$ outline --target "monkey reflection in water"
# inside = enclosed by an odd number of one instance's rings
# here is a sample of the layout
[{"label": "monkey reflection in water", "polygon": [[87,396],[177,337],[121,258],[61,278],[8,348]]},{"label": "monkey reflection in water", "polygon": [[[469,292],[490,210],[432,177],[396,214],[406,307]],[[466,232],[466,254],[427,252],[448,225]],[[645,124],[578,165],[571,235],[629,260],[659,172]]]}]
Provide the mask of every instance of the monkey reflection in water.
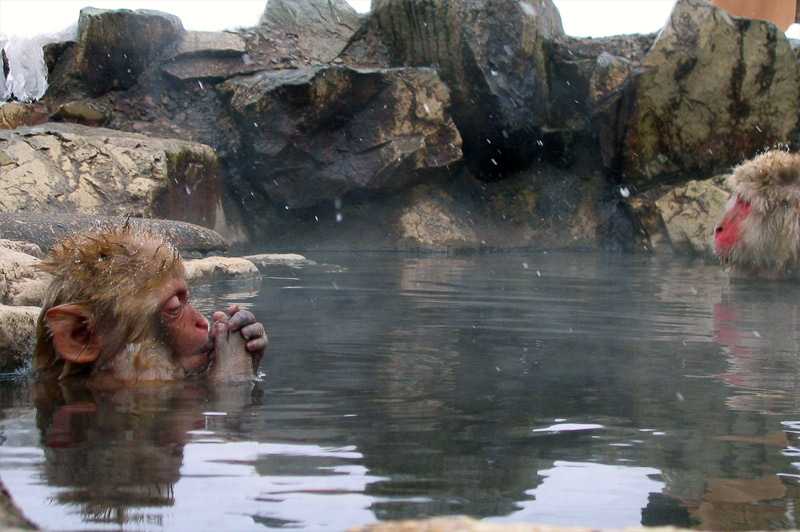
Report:
[{"label": "monkey reflection in water", "polygon": [[56,246],[41,267],[53,275],[39,319],[33,365],[36,381],[37,422],[46,456],[45,473],[49,484],[68,488],[57,495],[65,504],[77,504],[88,521],[119,523],[154,518],[135,509],[172,505],[172,487],[178,479],[187,432],[205,426],[205,409],[222,404],[229,414],[225,422],[231,422],[251,402],[257,368],[268,342],[263,325],[249,312],[232,305],[227,312],[215,312],[212,325],[189,303],[189,290],[180,256],[174,247],[160,235],[129,222],[120,227],[107,227],[67,238]]}]

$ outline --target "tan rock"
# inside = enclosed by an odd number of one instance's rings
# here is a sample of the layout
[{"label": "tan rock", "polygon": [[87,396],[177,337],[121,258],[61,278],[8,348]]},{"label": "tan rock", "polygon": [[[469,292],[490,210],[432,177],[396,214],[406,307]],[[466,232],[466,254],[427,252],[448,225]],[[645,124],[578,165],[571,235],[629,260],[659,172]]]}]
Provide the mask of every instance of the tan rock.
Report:
[{"label": "tan rock", "polygon": [[258,269],[250,260],[242,258],[213,256],[200,259],[188,260],[184,261],[188,282],[195,284],[200,284],[222,279],[247,279],[261,276]]},{"label": "tan rock", "polygon": [[290,254],[260,254],[244,256],[243,258],[252,262],[258,267],[281,266],[301,266],[316,265],[316,262],[308,259],[302,255],[289,253]]},{"label": "tan rock", "polygon": [[14,306],[0,305],[0,372],[11,372],[24,368],[30,361],[36,340],[36,323],[41,309],[33,306]]},{"label": "tan rock", "polygon": [[178,47],[175,57],[196,55],[240,55],[246,52],[245,44],[242,38],[237,34],[226,32],[189,31],[183,37]]},{"label": "tan rock", "polygon": [[41,258],[45,255],[37,244],[23,241],[0,238],[0,248],[5,248],[32,256],[37,258]]},{"label": "tan rock", "polygon": [[401,212],[398,221],[401,242],[412,248],[432,249],[465,248],[473,247],[478,237],[471,222],[461,215],[452,198],[442,190],[431,190],[427,187],[422,186],[417,188],[412,196],[414,200]]},{"label": "tan rock", "polygon": [[13,129],[25,125],[29,126],[43,123],[47,121],[47,109],[45,105],[39,102],[25,104],[14,102],[8,102],[0,106],[0,129]]},{"label": "tan rock", "polygon": [[51,124],[0,132],[0,151],[6,154],[8,161],[0,167],[0,211],[8,213],[34,212],[41,213],[67,213],[171,219],[190,222],[207,227],[217,227],[219,219],[225,221],[225,213],[221,211],[220,185],[217,174],[217,157],[212,148],[202,144],[169,139],[157,139],[138,134],[72,124]]},{"label": "tan rock", "polygon": [[676,252],[711,256],[713,252],[712,240],[714,227],[721,216],[730,194],[719,183],[712,180],[692,181],[674,188],[655,202],[665,224],[671,245]]},{"label": "tan rock", "polygon": [[35,257],[12,249],[0,247],[0,302],[13,305],[40,305],[47,285],[49,281],[49,276],[38,269],[39,259]]}]

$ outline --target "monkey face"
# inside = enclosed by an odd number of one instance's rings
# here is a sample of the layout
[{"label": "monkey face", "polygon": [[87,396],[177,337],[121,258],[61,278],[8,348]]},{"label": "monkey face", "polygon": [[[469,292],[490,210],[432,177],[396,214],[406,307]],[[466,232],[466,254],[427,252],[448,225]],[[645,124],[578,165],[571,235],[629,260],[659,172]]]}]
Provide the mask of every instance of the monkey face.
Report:
[{"label": "monkey face", "polygon": [[742,225],[745,219],[749,216],[751,208],[750,204],[737,197],[726,211],[720,221],[716,226],[714,232],[714,248],[717,255],[725,262],[730,261],[734,251],[740,244],[743,237]]},{"label": "monkey face", "polygon": [[208,337],[209,325],[207,319],[194,308],[189,302],[189,295],[188,284],[182,276],[168,283],[159,291],[159,300],[161,304],[159,314],[159,321],[164,342],[174,354],[176,362],[180,365],[187,374],[196,374],[206,369],[209,365],[213,344]]}]

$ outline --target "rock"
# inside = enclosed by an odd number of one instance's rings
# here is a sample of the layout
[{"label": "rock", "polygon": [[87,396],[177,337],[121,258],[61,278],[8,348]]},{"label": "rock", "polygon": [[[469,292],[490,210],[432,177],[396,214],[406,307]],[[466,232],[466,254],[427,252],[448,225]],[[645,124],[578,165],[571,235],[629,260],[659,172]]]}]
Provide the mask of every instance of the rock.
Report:
[{"label": "rock", "polygon": [[308,259],[302,255],[289,253],[285,254],[280,254],[267,253],[263,254],[249,255],[242,257],[253,263],[261,271],[273,266],[283,266],[294,267],[313,266],[317,264],[315,261]]},{"label": "rock", "polygon": [[432,188],[422,185],[414,189],[411,194],[413,198],[400,213],[397,223],[400,244],[407,248],[433,251],[456,250],[473,248],[479,239],[474,224],[454,198],[441,189]]},{"label": "rock", "polygon": [[257,65],[248,65],[245,42],[238,34],[225,32],[187,32],[183,37],[174,54],[160,66],[163,71],[174,78],[182,81],[193,80],[219,81],[237,74],[247,73],[260,69]]},{"label": "rock", "polygon": [[627,206],[629,215],[634,224],[635,240],[631,247],[633,251],[651,251],[659,253],[674,253],[663,218],[654,200],[643,197],[630,197],[624,201],[623,205]]},{"label": "rock", "polygon": [[664,222],[672,249],[678,253],[714,257],[713,248],[714,227],[722,215],[730,194],[722,185],[721,178],[713,180],[691,181],[674,188],[654,202]]},{"label": "rock", "polygon": [[488,214],[490,231],[484,238],[494,248],[517,247],[597,247],[599,242],[599,221],[597,211],[602,192],[595,187],[593,181],[581,179],[576,175],[548,164],[541,164],[530,169],[518,172],[504,180],[486,185],[484,195],[489,210]]},{"label": "rock", "polygon": [[36,341],[36,323],[41,309],[33,306],[14,306],[0,305],[0,373],[6,373],[20,370],[29,365]]},{"label": "rock", "polygon": [[298,36],[297,46],[300,52],[309,58],[328,63],[338,56],[361,25],[363,19],[345,0],[271,0],[267,4],[260,21],[260,25],[271,25]]},{"label": "rock", "polygon": [[275,249],[308,249],[464,251],[488,249],[541,248],[628,248],[631,244],[611,230],[608,219],[614,215],[618,203],[604,199],[605,189],[596,187],[596,177],[575,174],[542,162],[536,168],[516,173],[505,180],[487,183],[480,181],[463,168],[457,176],[444,182],[432,181],[366,201],[346,198],[339,204],[312,208],[302,211],[288,221],[273,224],[261,239]]},{"label": "rock", "polygon": [[0,238],[0,248],[4,248],[23,253],[34,257],[40,259],[45,255],[37,244],[30,242]]},{"label": "rock", "polygon": [[245,44],[242,38],[234,33],[224,32],[215,32],[189,31],[184,34],[173,57],[178,58],[183,58],[195,56],[231,56],[238,57],[246,52]]},{"label": "rock", "polygon": [[387,193],[432,177],[448,175],[461,159],[460,136],[447,112],[449,105],[448,91],[432,69],[355,70],[345,67],[321,67],[282,71],[269,71],[246,77],[234,78],[221,85],[221,90],[230,100],[246,142],[247,172],[252,191],[263,192],[277,205],[293,209],[332,201],[354,191]]},{"label": "rock", "polygon": [[35,257],[12,249],[0,247],[0,301],[4,304],[37,306],[41,304],[44,293],[51,277],[37,268],[41,260]]},{"label": "rock", "polygon": [[589,98],[590,103],[595,106],[601,103],[608,97],[616,92],[622,85],[634,69],[635,64],[627,59],[604,52],[598,56],[590,79]]},{"label": "rock", "polygon": [[0,237],[8,239],[33,243],[43,250],[49,252],[57,241],[72,233],[84,231],[97,224],[123,224],[127,222],[152,228],[166,236],[175,243],[182,254],[189,255],[225,252],[228,248],[228,244],[221,235],[209,229],[195,225],[177,221],[120,217],[78,215],[74,214],[53,214],[25,213],[0,213]]},{"label": "rock", "polygon": [[201,284],[223,279],[244,279],[260,277],[259,269],[250,261],[242,258],[212,256],[200,259],[188,260],[184,261],[187,279],[191,284]]},{"label": "rock", "polygon": [[[548,525],[524,523],[498,523],[463,517],[435,517],[424,519],[414,519],[390,521],[351,528],[345,532],[613,532],[608,529],[604,529],[580,527],[568,527],[556,525]],[[688,530],[674,527],[630,527],[623,530],[630,532],[646,532],[650,531],[665,532],[689,532]]]},{"label": "rock", "polygon": [[225,225],[225,214],[221,204],[216,155],[209,146],[176,140],[156,139],[138,134],[71,124],[51,124],[0,132],[0,151],[10,158],[12,162],[0,165],[0,211],[8,213],[34,212],[41,213],[75,213],[110,216],[161,217],[186,221],[217,229]]},{"label": "rock", "polygon": [[185,31],[179,18],[159,11],[143,10],[132,11],[126,9],[113,11],[93,8],[83,8],[80,13],[76,43],[75,57],[78,75],[92,94],[96,96],[112,90],[125,90],[136,84],[140,75],[147,67],[155,56],[166,46],[182,36]]},{"label": "rock", "polygon": [[5,532],[20,532],[34,530],[39,529],[33,522],[27,519],[15,503],[9,491],[0,478],[0,528]]},{"label": "rock", "polygon": [[427,2],[411,2],[404,0],[374,0],[372,7],[373,17],[382,32],[395,66],[435,66],[451,91],[453,118],[463,138],[467,164],[476,177],[487,179],[499,178],[526,167],[534,156],[547,151],[539,142],[547,128],[549,106],[548,44],[564,34],[558,11],[550,0],[523,1],[511,0],[439,0]]},{"label": "rock", "polygon": [[40,102],[28,103],[7,102],[0,107],[0,130],[10,129],[14,129],[20,126],[29,126],[41,124],[47,122],[48,118],[47,107]]},{"label": "rock", "polygon": [[112,115],[111,110],[102,105],[89,101],[72,101],[60,105],[56,112],[49,118],[55,122],[79,123],[83,125],[99,127],[107,124],[111,121]]},{"label": "rock", "polygon": [[641,187],[652,186],[678,175],[710,175],[733,165],[768,146],[789,142],[797,128],[800,103],[796,59],[785,36],[771,23],[730,17],[704,0],[678,0],[669,19],[635,76],[626,83],[617,100],[601,111],[600,136],[605,137],[603,158],[613,173],[620,175],[623,182]]}]

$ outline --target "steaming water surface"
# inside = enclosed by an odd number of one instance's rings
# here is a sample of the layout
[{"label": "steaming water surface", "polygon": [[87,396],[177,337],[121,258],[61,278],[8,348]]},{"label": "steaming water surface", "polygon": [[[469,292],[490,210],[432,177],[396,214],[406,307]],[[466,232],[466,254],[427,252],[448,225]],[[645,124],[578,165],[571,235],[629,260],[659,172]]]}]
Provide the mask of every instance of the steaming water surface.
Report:
[{"label": "steaming water surface", "polygon": [[695,261],[634,255],[537,252],[462,257],[346,254],[309,256],[330,266],[273,271],[259,283],[223,283],[194,290],[198,306],[208,313],[236,300],[251,308],[266,324],[271,343],[261,368],[266,375],[255,391],[234,387],[211,391],[191,386],[104,395],[80,388],[48,393],[6,378],[0,384],[0,476],[29,518],[47,530],[336,530],[381,520],[440,515],[470,515],[502,522],[527,522],[604,527],[669,524],[724,530],[797,528],[800,472],[799,284],[774,282],[729,282],[718,266]]}]

